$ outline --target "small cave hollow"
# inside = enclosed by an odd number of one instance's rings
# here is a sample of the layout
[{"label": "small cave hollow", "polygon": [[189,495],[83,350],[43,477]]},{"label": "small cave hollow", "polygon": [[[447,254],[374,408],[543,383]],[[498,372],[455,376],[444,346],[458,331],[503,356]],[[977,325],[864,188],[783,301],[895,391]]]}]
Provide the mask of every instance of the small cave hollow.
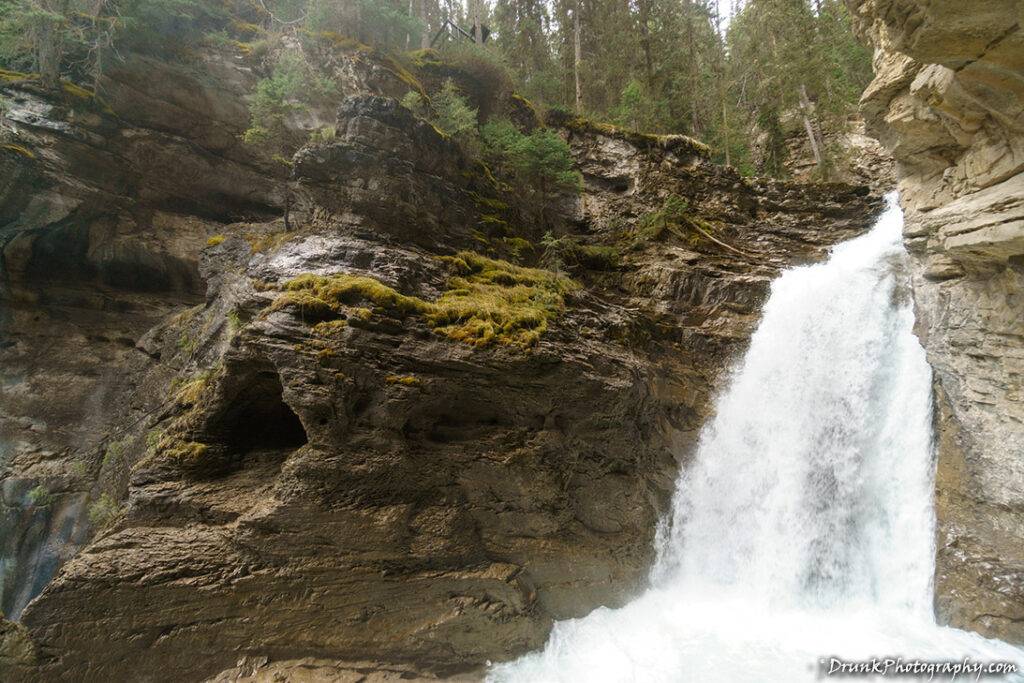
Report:
[{"label": "small cave hollow", "polygon": [[292,451],[308,443],[308,438],[301,420],[283,399],[283,389],[278,373],[272,368],[260,367],[237,377],[227,393],[223,410],[208,422],[207,429],[211,438],[222,446],[226,452],[234,456],[243,456],[253,451]]}]

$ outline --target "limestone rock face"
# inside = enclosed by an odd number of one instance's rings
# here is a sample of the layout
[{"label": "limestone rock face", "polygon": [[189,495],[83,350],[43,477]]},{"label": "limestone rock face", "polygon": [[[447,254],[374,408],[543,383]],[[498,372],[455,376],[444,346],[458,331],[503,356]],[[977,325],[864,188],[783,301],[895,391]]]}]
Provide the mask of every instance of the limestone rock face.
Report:
[{"label": "limestone rock face", "polygon": [[[4,524],[17,539],[3,557],[22,569],[2,591],[25,628],[13,634],[10,678],[167,681],[276,679],[301,672],[312,680],[408,680],[466,673],[542,644],[553,621],[623,602],[645,580],[655,528],[729,364],[745,347],[772,278],[785,266],[821,259],[830,245],[866,230],[881,204],[865,187],[749,181],[703,160],[698,146],[650,144],[593,129],[563,129],[585,182],[582,194],[552,202],[553,226],[595,250],[562,265],[571,285],[534,345],[472,345],[440,332],[427,311],[442,295],[457,296],[466,251],[536,263],[543,232],[512,209],[508,190],[446,138],[394,102],[395,82],[366,56],[338,65],[350,76],[329,119],[338,135],[306,145],[294,156],[291,233],[279,218],[285,191],[267,160],[236,144],[244,125],[245,65],[218,58],[187,70],[161,64],[177,85],[108,104],[120,117],[16,85],[8,88],[29,154],[3,153],[3,338],[0,346]],[[635,228],[672,193],[683,199],[704,231],[638,240]],[[302,276],[362,288],[303,298],[293,281]],[[134,93],[142,76],[128,63],[111,92]]]},{"label": "limestone rock face", "polygon": [[875,79],[861,99],[869,127],[897,159],[902,203],[907,211],[906,242],[916,260],[915,292],[919,333],[935,371],[939,442],[937,493],[938,520],[937,613],[946,623],[1017,642],[1024,642],[1024,237],[1024,3],[1019,0],[981,0],[965,2],[927,2],[923,0],[847,0],[863,31],[875,44]]}]

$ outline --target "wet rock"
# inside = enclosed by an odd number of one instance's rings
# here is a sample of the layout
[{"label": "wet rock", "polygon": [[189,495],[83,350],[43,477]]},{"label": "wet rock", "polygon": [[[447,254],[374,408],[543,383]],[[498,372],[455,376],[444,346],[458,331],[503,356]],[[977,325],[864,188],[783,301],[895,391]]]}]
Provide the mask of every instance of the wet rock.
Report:
[{"label": "wet rock", "polygon": [[915,283],[918,329],[936,373],[937,429],[940,435],[937,487],[938,537],[937,612],[946,623],[1015,642],[1024,642],[1024,594],[1020,592],[1024,542],[1024,392],[1020,389],[1024,368],[1024,181],[1024,34],[1021,27],[1021,3],[1016,0],[979,1],[953,4],[905,0],[848,0],[864,34],[874,42],[876,78],[861,100],[869,128],[892,152],[899,166],[901,200],[907,212],[906,233],[908,247],[917,261]]},{"label": "wet rock", "polygon": [[[512,337],[473,345],[445,332],[428,314],[468,267],[459,249],[512,258],[511,240],[536,260],[542,225],[522,224],[499,184],[448,140],[372,88],[337,103],[335,140],[308,145],[295,156],[293,232],[270,212],[280,205],[281,186],[219,133],[237,124],[238,101],[200,106],[202,98],[238,96],[218,61],[225,89],[198,88],[193,100],[171,102],[171,92],[137,100],[125,130],[104,122],[102,135],[136,140],[129,171],[104,166],[86,180],[75,177],[76,136],[38,138],[54,164],[17,163],[48,178],[53,195],[75,209],[55,221],[6,225],[4,253],[13,346],[0,352],[5,374],[34,377],[16,402],[7,391],[0,400],[3,435],[27,446],[6,464],[6,481],[49,473],[92,501],[94,540],[63,564],[22,615],[40,656],[37,678],[87,677],[119,680],[143,671],[150,680],[260,680],[301,670],[322,678],[473,675],[481,666],[542,645],[553,621],[623,602],[643,582],[652,556],[654,530],[729,365],[744,348],[771,280],[784,266],[821,259],[832,244],[866,230],[881,203],[866,187],[752,181],[706,162],[693,141],[632,139],[608,128],[561,127],[587,180],[583,195],[559,199],[551,227],[607,256],[566,266],[563,274],[528,271],[545,283],[572,276],[543,329],[520,345]],[[637,240],[636,226],[673,194],[686,201],[698,231]],[[189,118],[212,112],[204,133],[185,146],[165,105]],[[337,286],[321,298],[289,283],[302,276]],[[14,428],[45,417],[46,432],[27,438]],[[111,188],[123,188],[125,201],[99,202]]]}]

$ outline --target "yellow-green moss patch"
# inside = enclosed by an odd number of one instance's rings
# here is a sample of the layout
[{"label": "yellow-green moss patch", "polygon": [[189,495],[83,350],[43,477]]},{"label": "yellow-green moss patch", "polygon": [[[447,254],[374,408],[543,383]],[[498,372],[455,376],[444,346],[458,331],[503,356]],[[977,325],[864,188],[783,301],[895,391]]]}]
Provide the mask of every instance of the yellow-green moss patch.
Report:
[{"label": "yellow-green moss patch", "polygon": [[23,146],[11,143],[0,144],[0,148],[8,150],[29,159],[35,159],[36,157],[35,153]]},{"label": "yellow-green moss patch", "polygon": [[704,143],[685,135],[677,134],[653,134],[634,131],[608,123],[596,122],[559,110],[552,110],[548,115],[548,124],[579,132],[594,134],[624,140],[642,149],[658,148],[688,154],[706,159],[710,157],[710,147]]},{"label": "yellow-green moss patch", "polygon": [[313,326],[313,332],[318,335],[323,336],[330,336],[342,330],[348,326],[347,320],[343,319],[339,319],[320,322]]},{"label": "yellow-green moss patch", "polygon": [[175,394],[175,400],[179,405],[188,406],[195,405],[206,388],[212,373],[210,371],[206,371],[183,383],[177,390]]},{"label": "yellow-green moss patch", "polygon": [[[442,258],[454,271],[446,291],[434,302],[401,294],[392,288],[370,277],[344,274],[326,276],[307,274],[286,282],[286,290],[271,304],[271,311],[292,306],[319,317],[348,315],[350,320],[367,320],[367,309],[351,308],[354,304],[368,302],[385,311],[420,315],[435,332],[454,340],[480,347],[495,344],[526,348],[535,344],[548,327],[548,323],[563,311],[565,295],[578,287],[572,280],[551,271],[522,267],[466,251]],[[328,335],[346,322],[340,319],[316,324],[314,333]]]},{"label": "yellow-green moss patch", "polygon": [[388,375],[385,379],[386,383],[391,384],[397,384],[409,387],[414,386],[418,386],[422,384],[421,380],[413,375]]},{"label": "yellow-green moss patch", "polygon": [[223,235],[218,234],[209,237],[206,242],[207,246],[212,247],[219,245],[225,241],[226,237]]},{"label": "yellow-green moss patch", "polygon": [[551,271],[520,267],[504,261],[490,259],[471,252],[461,252],[453,257],[446,257],[459,274],[449,282],[449,288],[433,305],[426,318],[435,331],[451,339],[479,346],[495,343],[525,348],[534,345],[548,328],[548,322],[560,314],[564,306],[564,295],[578,287],[574,282]]},{"label": "yellow-green moss patch", "polygon": [[0,70],[0,81],[12,83],[35,80],[38,79],[38,75],[34,74],[1,69]]},{"label": "yellow-green moss patch", "polygon": [[288,240],[292,233],[284,232],[278,233],[250,233],[245,235],[245,238],[249,244],[253,253],[261,253],[271,251],[275,249]]},{"label": "yellow-green moss patch", "polygon": [[286,306],[293,305],[318,314],[335,313],[342,312],[344,305],[370,302],[381,308],[402,313],[416,313],[425,312],[430,305],[420,299],[403,295],[390,287],[373,278],[348,274],[322,275],[305,274],[286,283],[286,292],[279,296],[272,305],[272,311]]},{"label": "yellow-green moss patch", "polygon": [[209,448],[207,444],[173,438],[167,438],[157,445],[157,452],[158,456],[184,468],[193,468],[200,465]]}]

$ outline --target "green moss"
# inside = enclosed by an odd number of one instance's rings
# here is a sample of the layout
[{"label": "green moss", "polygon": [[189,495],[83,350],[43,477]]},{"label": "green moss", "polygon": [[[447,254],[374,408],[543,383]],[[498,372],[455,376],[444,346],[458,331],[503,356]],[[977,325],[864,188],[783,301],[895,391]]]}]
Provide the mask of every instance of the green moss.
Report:
[{"label": "green moss", "polygon": [[704,143],[685,135],[675,134],[664,135],[636,132],[608,123],[592,121],[561,110],[552,110],[548,115],[548,125],[562,127],[572,131],[606,136],[626,141],[642,149],[660,148],[668,151],[679,152],[707,159],[711,156],[710,148]]},{"label": "green moss", "polygon": [[163,440],[157,447],[158,456],[174,464],[187,469],[195,468],[200,465],[209,448],[207,444],[191,441],[186,441],[171,437]]},{"label": "green moss", "polygon": [[29,159],[35,159],[36,157],[35,153],[23,146],[6,142],[5,144],[0,144],[0,149],[6,149]]},{"label": "green moss", "polygon": [[88,509],[88,515],[91,525],[97,530],[101,530],[113,524],[120,515],[121,508],[115,499],[107,493],[103,493],[98,500],[91,503]]},{"label": "green moss", "polygon": [[348,321],[344,319],[338,319],[336,320],[332,320],[320,322],[313,326],[313,332],[320,336],[331,336],[339,332],[348,326]]},{"label": "green moss", "polygon": [[349,311],[351,317],[357,320],[364,321],[370,320],[372,316],[372,310],[368,308],[358,307]]},{"label": "green moss", "polygon": [[422,96],[427,97],[427,93],[421,82],[407,69],[391,56],[385,56],[380,59],[384,67],[408,86],[421,94]]},{"label": "green moss", "polygon": [[0,81],[11,83],[13,83],[36,80],[38,79],[38,75],[34,74],[1,69],[0,70]]},{"label": "green moss", "polygon": [[533,251],[534,247],[533,243],[523,238],[513,236],[515,237],[506,237],[502,238],[502,241],[515,258],[519,258],[523,252],[529,251]]},{"label": "green moss", "polygon": [[226,238],[224,235],[218,234],[219,235],[214,235],[208,238],[206,243],[208,247],[213,247],[219,245],[224,242]]},{"label": "green moss", "polygon": [[288,240],[292,233],[284,232],[278,233],[262,233],[258,234],[254,233],[249,233],[244,236],[250,246],[252,253],[260,253],[272,251]]},{"label": "green moss", "polygon": [[231,22],[232,29],[239,34],[247,37],[251,37],[264,35],[268,32],[264,28],[256,24],[250,22],[246,22],[238,19],[233,19]]},{"label": "green moss", "polygon": [[63,81],[61,84],[62,90],[67,94],[80,99],[90,100],[96,96],[94,92],[71,82]]},{"label": "green moss", "polygon": [[175,402],[180,405],[185,406],[191,406],[196,404],[207,386],[212,373],[208,370],[199,374],[190,380],[181,385],[175,393]]},{"label": "green moss", "polygon": [[105,451],[101,467],[108,470],[111,467],[119,466],[124,456],[125,442],[120,440],[109,443]]},{"label": "green moss", "polygon": [[198,345],[198,340],[192,337],[187,331],[183,331],[177,341],[177,345],[178,349],[187,354],[191,355],[196,349]]},{"label": "green moss", "polygon": [[31,506],[36,507],[47,507],[53,503],[53,497],[49,490],[46,486],[40,484],[32,488],[28,493],[28,499]]},{"label": "green moss", "polygon": [[388,375],[385,379],[386,383],[391,384],[397,384],[408,387],[421,385],[422,383],[420,379],[412,375]]},{"label": "green moss", "polygon": [[326,276],[307,274],[289,281],[286,285],[286,292],[279,296],[271,306],[272,311],[288,306],[295,306],[319,315],[342,312],[344,305],[365,302],[371,302],[380,308],[404,314],[423,312],[428,307],[427,303],[417,298],[403,295],[392,288],[370,277],[341,274]]},{"label": "green moss", "polygon": [[545,270],[525,268],[503,261],[490,259],[471,252],[461,252],[454,257],[447,258],[458,274],[449,281],[449,289],[440,296],[426,315],[427,321],[435,331],[451,339],[479,346],[485,346],[494,343],[524,348],[533,346],[547,329],[549,321],[555,318],[564,308],[564,296],[578,286],[567,278]]},{"label": "green moss", "polygon": [[522,106],[529,111],[537,122],[540,122],[540,117],[534,104],[527,98],[517,93],[512,93],[510,98]]},{"label": "green moss", "polygon": [[510,231],[509,223],[500,216],[490,214],[486,214],[481,216],[478,224],[480,228],[484,230],[487,235],[496,236],[500,236],[507,235]]},{"label": "green moss", "polygon": [[496,198],[486,197],[475,192],[469,192],[470,197],[471,197],[480,210],[489,209],[495,212],[504,212],[509,210],[509,205],[506,203]]},{"label": "green moss", "polygon": [[64,93],[74,98],[92,103],[99,106],[103,112],[108,114],[113,115],[114,113],[110,106],[105,102],[93,91],[69,81],[61,81],[61,88]]},{"label": "green moss", "polygon": [[[328,320],[314,325],[313,333],[327,337],[350,324],[369,319],[373,312],[369,308],[353,306],[360,303],[372,303],[376,308],[402,315],[420,314],[434,332],[453,340],[477,346],[500,344],[525,348],[536,344],[552,320],[562,311],[566,294],[579,287],[558,273],[536,268],[527,268],[482,256],[474,252],[460,252],[454,256],[439,257],[455,271],[445,290],[435,302],[404,295],[368,276],[347,274],[322,275],[306,274],[286,283],[286,290],[270,306],[271,311],[293,306]],[[344,314],[349,319],[337,319]]]},{"label": "green moss", "polygon": [[420,68],[431,66],[436,67],[445,65],[441,55],[437,50],[430,48],[425,49],[415,50],[407,53],[410,60],[415,67]]},{"label": "green moss", "polygon": [[150,429],[146,435],[146,445],[148,449],[155,449],[163,438],[165,432],[161,429]]},{"label": "green moss", "polygon": [[373,48],[365,44],[354,38],[331,31],[323,31],[307,34],[332,44],[334,47],[347,52],[354,52],[370,54],[374,52]]},{"label": "green moss", "polygon": [[[550,271],[522,267],[465,251],[453,256],[441,257],[454,271],[447,290],[434,302],[404,295],[372,278],[345,274],[326,276],[308,274],[287,282],[286,289],[271,306],[271,311],[293,306],[326,318],[348,314],[353,322],[364,317],[349,305],[369,301],[379,308],[405,315],[414,314],[421,316],[434,331],[450,339],[480,347],[495,344],[525,348],[534,345],[548,328],[548,323],[560,314],[564,307],[564,296],[578,287],[572,280]],[[347,321],[331,320],[316,324],[314,332],[321,335],[330,334]]]},{"label": "green moss", "polygon": [[621,255],[619,249],[614,246],[580,244],[578,239],[572,236],[564,236],[556,238],[550,233],[546,233],[541,243],[544,249],[541,260],[542,264],[549,268],[560,270],[564,268],[573,269],[581,268],[585,270],[608,271],[617,269],[621,261]]}]

